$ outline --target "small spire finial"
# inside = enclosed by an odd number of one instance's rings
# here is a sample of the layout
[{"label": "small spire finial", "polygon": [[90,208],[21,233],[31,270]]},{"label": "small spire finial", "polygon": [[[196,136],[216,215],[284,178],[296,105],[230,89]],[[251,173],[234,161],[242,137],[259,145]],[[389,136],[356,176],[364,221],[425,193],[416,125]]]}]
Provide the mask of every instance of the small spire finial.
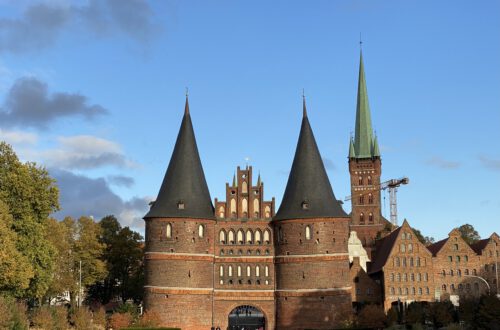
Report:
[{"label": "small spire finial", "polygon": [[304,89],[302,90],[303,106],[303,117],[307,117],[307,111],[306,107],[305,94]]},{"label": "small spire finial", "polygon": [[361,31],[360,33],[360,38],[359,42],[360,46],[360,50],[362,50],[362,42],[363,44],[362,40]]},{"label": "small spire finial", "polygon": [[185,105],[185,114],[189,114],[189,110],[188,95],[188,89],[186,86],[186,90],[185,94],[186,98]]}]

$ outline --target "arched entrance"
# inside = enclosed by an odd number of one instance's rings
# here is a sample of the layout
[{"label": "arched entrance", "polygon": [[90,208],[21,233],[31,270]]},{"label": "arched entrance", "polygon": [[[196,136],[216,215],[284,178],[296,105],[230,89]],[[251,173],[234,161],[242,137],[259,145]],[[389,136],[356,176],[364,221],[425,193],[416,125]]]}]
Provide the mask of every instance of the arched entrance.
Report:
[{"label": "arched entrance", "polygon": [[265,316],[261,310],[253,306],[246,305],[242,305],[235,308],[231,311],[228,317],[228,330],[265,330]]}]

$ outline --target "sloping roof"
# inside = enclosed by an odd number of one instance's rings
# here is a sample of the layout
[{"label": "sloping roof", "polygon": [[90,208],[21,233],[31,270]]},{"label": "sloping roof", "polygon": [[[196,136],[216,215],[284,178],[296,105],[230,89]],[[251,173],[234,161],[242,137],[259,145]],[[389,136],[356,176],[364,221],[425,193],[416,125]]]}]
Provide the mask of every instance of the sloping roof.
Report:
[{"label": "sloping roof", "polygon": [[[189,111],[189,106],[187,96],[184,115],[168,168],[156,200],[149,211],[144,218],[163,217],[196,218],[211,219],[215,219],[214,210],[199,155],[193,128]],[[179,207],[179,203],[185,204],[183,208]]]},{"label": "sloping roof", "polygon": [[372,261],[370,266],[369,273],[374,273],[380,271],[384,267],[396,241],[399,233],[403,226],[401,226],[393,231],[388,235],[381,240],[377,249],[375,257]]},{"label": "sloping roof", "polygon": [[488,245],[490,238],[486,238],[486,239],[479,240],[479,241],[469,246],[478,254],[482,254],[482,252],[487,245]]},{"label": "sloping roof", "polygon": [[319,151],[308,118],[304,100],[303,109],[303,116],[300,133],[295,155],[282,202],[273,220],[330,217],[347,217],[339,202],[336,198],[334,194],[331,186]]},{"label": "sloping roof", "polygon": [[439,241],[428,246],[427,245],[427,249],[431,252],[433,256],[436,256],[437,254],[445,244],[448,240],[450,238],[446,238],[444,239]]},{"label": "sloping roof", "polygon": [[363,60],[362,52],[360,52],[359,79],[358,80],[357,107],[356,112],[355,135],[354,142],[355,158],[369,158],[374,157],[373,151],[373,132],[371,120],[371,116],[369,104]]}]

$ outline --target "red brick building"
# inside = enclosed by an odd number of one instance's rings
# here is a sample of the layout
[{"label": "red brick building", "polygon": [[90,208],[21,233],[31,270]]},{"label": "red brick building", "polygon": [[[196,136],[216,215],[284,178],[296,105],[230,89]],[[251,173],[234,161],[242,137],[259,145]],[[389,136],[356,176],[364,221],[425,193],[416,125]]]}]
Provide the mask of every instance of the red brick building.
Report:
[{"label": "red brick building", "polygon": [[496,234],[469,247],[454,229],[446,239],[427,247],[421,243],[406,220],[399,228],[382,217],[380,189],[382,165],[377,138],[373,133],[362,56],[360,60],[355,136],[350,140],[348,161],[351,184],[352,211],[348,216],[334,194],[310,125],[304,100],[302,122],[295,155],[281,205],[276,211],[274,199],[264,199],[264,185],[259,174],[255,183],[252,166],[237,169],[231,184],[226,183],[225,200],[215,199],[213,204],[209,193],[197,147],[187,97],[184,115],[173,153],[157,198],[144,218],[146,223],[145,284],[145,308],[159,313],[165,326],[187,329],[235,329],[244,326],[253,329],[332,329],[350,317],[354,307],[368,303],[382,304],[386,310],[397,302],[430,301],[453,298],[460,293],[498,292],[498,278],[499,238]]}]

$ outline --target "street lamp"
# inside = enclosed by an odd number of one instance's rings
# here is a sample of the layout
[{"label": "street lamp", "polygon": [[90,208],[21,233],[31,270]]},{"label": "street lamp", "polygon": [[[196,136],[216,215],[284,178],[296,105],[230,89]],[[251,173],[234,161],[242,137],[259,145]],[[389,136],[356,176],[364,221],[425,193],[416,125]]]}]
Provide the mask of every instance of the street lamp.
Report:
[{"label": "street lamp", "polygon": [[491,289],[489,284],[483,277],[475,275],[462,275],[465,277],[470,277],[477,278],[483,281],[486,285],[488,289],[488,295],[492,294],[491,293]]}]

